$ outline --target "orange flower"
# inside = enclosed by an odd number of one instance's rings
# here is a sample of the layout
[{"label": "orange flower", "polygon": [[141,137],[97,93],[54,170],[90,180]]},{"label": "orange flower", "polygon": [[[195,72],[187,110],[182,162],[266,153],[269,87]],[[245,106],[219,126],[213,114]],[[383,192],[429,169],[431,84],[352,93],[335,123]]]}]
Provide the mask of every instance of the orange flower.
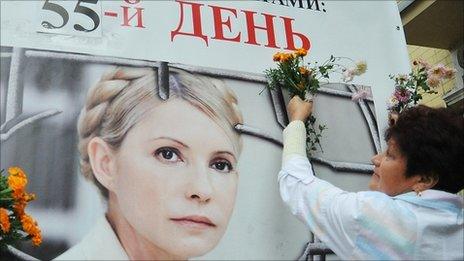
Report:
[{"label": "orange flower", "polygon": [[2,208],[0,208],[0,228],[4,233],[8,233],[10,230],[10,224],[8,212],[6,209]]},{"label": "orange flower", "polygon": [[14,212],[19,216],[23,216],[25,214],[26,202],[22,201],[18,201],[20,202],[16,202],[13,206]]},{"label": "orange flower", "polygon": [[30,216],[26,214],[25,214],[21,217],[21,221],[24,232],[25,232],[31,236],[34,245],[37,246],[41,243],[42,239],[41,238],[41,232],[38,226],[36,221]]},{"label": "orange flower", "polygon": [[21,221],[23,229],[26,233],[31,234],[34,232],[35,222],[32,217],[27,214],[24,214],[23,216],[22,214]]},{"label": "orange flower", "polygon": [[8,171],[10,175],[20,176],[26,178],[26,176],[23,170],[19,167],[11,167],[7,169],[9,170]]},{"label": "orange flower", "polygon": [[[18,231],[22,230],[29,235],[33,245],[36,246],[40,245],[42,241],[41,231],[36,221],[30,216],[25,213],[25,209],[28,202],[35,199],[35,195],[31,193],[27,193],[25,190],[28,181],[26,175],[22,169],[18,167],[11,167],[7,170],[9,174],[7,178],[8,187],[12,190],[12,196],[14,200],[13,207],[13,211],[15,216],[19,218],[22,228],[20,229],[13,227],[14,231],[18,230]],[[8,211],[4,208],[0,208],[0,230],[6,233],[10,232],[11,226]]]},{"label": "orange flower", "polygon": [[310,71],[305,67],[299,67],[299,71],[301,75],[302,74],[304,76],[305,76],[309,75]]},{"label": "orange flower", "polygon": [[42,238],[40,233],[35,235],[32,238],[32,242],[34,246],[39,246],[42,242]]},{"label": "orange flower", "polygon": [[35,195],[31,193],[32,194],[26,193],[22,193],[22,194],[18,196],[14,196],[15,198],[15,203],[13,206],[14,212],[19,216],[20,216],[24,215],[27,202],[34,200],[36,197]]},{"label": "orange flower", "polygon": [[294,53],[298,56],[304,57],[305,56],[306,56],[308,51],[306,49],[302,48],[297,48],[299,49],[296,49]]},{"label": "orange flower", "polygon": [[286,62],[292,59],[293,59],[293,55],[290,53],[282,53],[281,56],[280,61],[282,62]]},{"label": "orange flower", "polygon": [[277,62],[281,60],[282,54],[283,53],[278,52],[277,53],[273,55],[273,61],[276,61]]},{"label": "orange flower", "polygon": [[18,195],[21,191],[23,191],[27,183],[27,178],[25,174],[21,168],[17,167],[10,167],[8,170],[9,173],[8,180],[9,187]]},{"label": "orange flower", "polygon": [[25,201],[28,202],[36,199],[36,195],[32,193],[25,193],[24,196]]}]

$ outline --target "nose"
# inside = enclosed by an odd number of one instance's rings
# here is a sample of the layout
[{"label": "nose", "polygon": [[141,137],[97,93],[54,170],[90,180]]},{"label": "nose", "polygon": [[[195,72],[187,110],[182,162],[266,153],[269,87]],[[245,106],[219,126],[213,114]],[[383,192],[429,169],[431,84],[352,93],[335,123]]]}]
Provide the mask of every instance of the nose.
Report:
[{"label": "nose", "polygon": [[190,181],[187,188],[185,196],[190,200],[196,201],[200,203],[208,203],[211,199],[214,191],[210,176],[206,168],[195,168],[195,170],[190,173]]},{"label": "nose", "polygon": [[383,153],[378,153],[380,154],[377,154],[371,158],[371,162],[373,163],[375,167],[379,167],[380,165],[382,154]]}]

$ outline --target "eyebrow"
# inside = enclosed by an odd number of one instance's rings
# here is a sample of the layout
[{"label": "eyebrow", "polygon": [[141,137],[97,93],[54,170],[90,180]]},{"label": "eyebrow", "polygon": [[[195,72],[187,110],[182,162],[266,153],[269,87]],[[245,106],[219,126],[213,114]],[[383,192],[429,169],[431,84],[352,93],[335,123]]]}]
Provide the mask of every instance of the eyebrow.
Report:
[{"label": "eyebrow", "polygon": [[[186,148],[190,148],[189,146],[182,142],[176,139],[170,137],[162,136],[160,137],[159,137],[151,139],[150,140],[154,141],[162,139],[166,139],[176,143]],[[233,153],[229,151],[216,151],[212,153],[213,155],[218,154],[227,154],[231,156],[236,162],[237,160],[237,159]]]},{"label": "eyebrow", "polygon": [[189,148],[189,146],[182,142],[176,139],[164,136],[160,137],[159,137],[151,139],[150,140],[156,141],[154,140],[166,139],[176,143],[186,148]]},{"label": "eyebrow", "polygon": [[227,154],[231,156],[232,158],[233,156],[233,158],[237,163],[237,160],[235,156],[232,152],[226,151],[216,151],[212,154]]}]

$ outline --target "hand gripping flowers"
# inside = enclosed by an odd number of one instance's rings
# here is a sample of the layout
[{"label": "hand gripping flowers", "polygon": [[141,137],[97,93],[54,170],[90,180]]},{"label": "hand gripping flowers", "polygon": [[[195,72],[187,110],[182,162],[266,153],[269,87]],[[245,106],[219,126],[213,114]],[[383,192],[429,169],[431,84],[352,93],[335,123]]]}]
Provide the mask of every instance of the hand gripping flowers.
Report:
[{"label": "hand gripping flowers", "polygon": [[[271,68],[264,71],[268,81],[268,88],[272,90],[279,89],[287,89],[292,97],[297,95],[304,100],[311,100],[321,86],[328,83],[330,73],[334,72],[342,74],[342,80],[345,82],[351,82],[355,76],[359,76],[366,72],[367,68],[366,62],[362,61],[357,62],[345,57],[337,57],[331,56],[328,60],[321,64],[314,62],[311,66],[311,63],[304,64],[304,58],[308,53],[306,49],[300,48],[291,53],[285,53],[279,52],[273,55],[273,59],[277,64],[277,68]],[[311,116],[306,123],[307,137],[307,150],[308,155],[317,150],[317,146],[323,151],[320,143],[323,131],[327,127],[321,124],[315,125],[316,120],[315,116]],[[343,59],[348,59],[354,64],[349,68],[337,63],[337,62]]]}]

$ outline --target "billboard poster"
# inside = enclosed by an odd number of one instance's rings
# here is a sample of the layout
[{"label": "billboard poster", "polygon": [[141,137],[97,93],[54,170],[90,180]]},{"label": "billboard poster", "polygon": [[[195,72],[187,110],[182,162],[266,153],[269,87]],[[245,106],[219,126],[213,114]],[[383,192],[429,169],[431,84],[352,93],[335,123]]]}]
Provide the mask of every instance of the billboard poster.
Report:
[{"label": "billboard poster", "polygon": [[[1,1],[1,169],[19,165],[28,175],[28,189],[38,197],[26,209],[37,221],[42,231],[42,246],[18,245],[19,249],[39,259],[54,259],[74,246],[71,254],[92,253],[94,258],[134,258],[126,248],[130,241],[155,252],[157,257],[210,260],[293,260],[301,257],[311,237],[310,231],[292,215],[280,199],[276,177],[281,167],[282,131],[288,122],[285,105],[289,98],[288,93],[266,89],[265,69],[274,67],[273,54],[303,48],[309,51],[307,60],[322,62],[332,55],[367,61],[368,72],[347,85],[335,76],[318,91],[314,113],[320,122],[328,126],[321,141],[323,149],[313,155],[314,168],[317,175],[348,191],[366,190],[372,167],[370,158],[383,149],[382,132],[387,125],[385,103],[391,92],[388,75],[408,70],[407,50],[395,1],[322,1],[318,0],[258,1],[199,1],[89,0],[69,1],[46,0],[42,1]],[[359,89],[372,89],[373,98],[355,102],[350,99]],[[194,220],[194,226],[184,220]]]}]

